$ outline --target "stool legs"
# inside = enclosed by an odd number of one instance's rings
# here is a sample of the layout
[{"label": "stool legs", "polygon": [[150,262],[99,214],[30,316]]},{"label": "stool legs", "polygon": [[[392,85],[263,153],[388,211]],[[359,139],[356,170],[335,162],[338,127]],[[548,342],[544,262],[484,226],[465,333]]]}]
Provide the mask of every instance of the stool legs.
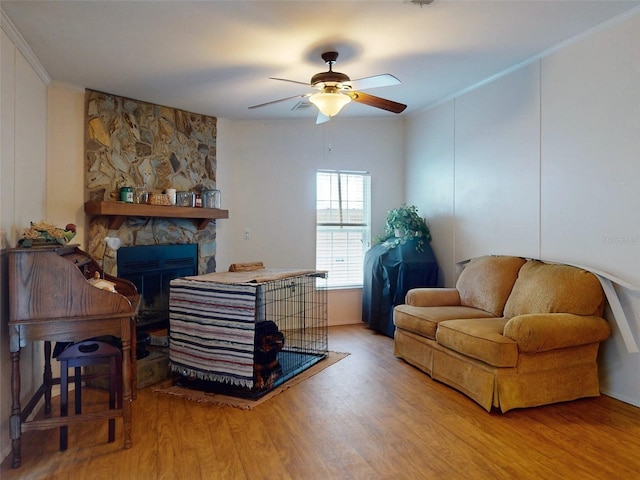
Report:
[{"label": "stool legs", "polygon": [[[109,410],[119,409],[123,408],[123,401],[122,354],[117,348],[101,342],[93,341],[88,341],[73,345],[63,352],[58,357],[61,367],[60,384],[61,388],[60,399],[60,417],[68,417],[68,368],[74,368],[75,402],[75,414],[80,415],[82,411],[81,385],[82,379],[81,367],[92,365],[108,364],[109,392]],[[68,426],[64,425],[60,427],[60,450],[65,451],[68,446]],[[108,442],[115,442],[115,418],[108,418]]]},{"label": "stool legs", "polygon": [[[109,367],[109,409],[115,409],[122,408],[122,365],[121,358],[115,356],[110,358]],[[115,419],[109,419],[109,427],[108,442],[115,442]]]},{"label": "stool legs", "polygon": [[[68,368],[69,368],[67,360],[61,360],[61,377],[60,412],[60,416],[64,417],[68,416]],[[81,367],[74,367],[74,404],[75,402],[74,410],[75,414],[82,414],[81,391]],[[66,425],[60,427],[60,451],[65,451],[68,446],[68,428]]]},{"label": "stool legs", "polygon": [[44,397],[45,400],[44,405],[44,413],[48,415],[51,413],[51,396],[52,380],[51,357],[52,352],[51,345],[51,341],[44,341],[44,354],[45,362],[43,376],[43,385],[45,386]]},{"label": "stool legs", "polygon": [[75,414],[82,414],[81,393],[81,381],[82,383],[81,368],[76,366],[74,369],[74,389],[75,410]]},{"label": "stool legs", "polygon": [[[60,416],[65,418],[68,414],[68,366],[66,360],[61,360],[61,376],[60,411]],[[66,425],[60,427],[60,432],[59,447],[60,451],[64,451],[67,449],[68,439],[68,428]]]}]

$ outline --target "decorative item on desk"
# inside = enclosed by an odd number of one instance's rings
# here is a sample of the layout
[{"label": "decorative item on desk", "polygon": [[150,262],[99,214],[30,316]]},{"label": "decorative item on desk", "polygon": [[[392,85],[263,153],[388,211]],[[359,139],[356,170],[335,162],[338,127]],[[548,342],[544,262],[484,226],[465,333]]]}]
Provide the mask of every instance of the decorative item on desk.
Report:
[{"label": "decorative item on desk", "polygon": [[110,248],[111,250],[116,251],[120,248],[121,244],[121,240],[117,237],[105,237],[105,241],[106,247]]},{"label": "decorative item on desk", "polygon": [[93,278],[88,280],[89,283],[95,287],[100,289],[109,291],[113,293],[117,293],[115,286],[116,284],[110,281],[101,278],[100,273],[96,271]]},{"label": "decorative item on desk", "polygon": [[66,225],[64,229],[57,227],[49,222],[41,221],[39,222],[30,222],[30,227],[24,230],[22,239],[17,243],[21,247],[29,248],[33,246],[54,244],[65,245],[75,237],[76,233],[76,226],[70,223]]},{"label": "decorative item on desk", "polygon": [[107,255],[107,251],[111,249],[115,254],[122,244],[120,238],[116,237],[105,237],[105,248],[103,253],[102,266],[103,274],[104,276],[105,259]]},{"label": "decorative item on desk", "polygon": [[423,249],[424,241],[431,241],[431,236],[429,228],[425,219],[418,214],[417,206],[403,204],[398,208],[393,209],[388,212],[385,225],[384,234],[376,237],[376,243],[381,243],[385,248],[389,249],[394,248],[398,245],[403,245],[410,239],[419,238],[415,250],[422,253]]}]

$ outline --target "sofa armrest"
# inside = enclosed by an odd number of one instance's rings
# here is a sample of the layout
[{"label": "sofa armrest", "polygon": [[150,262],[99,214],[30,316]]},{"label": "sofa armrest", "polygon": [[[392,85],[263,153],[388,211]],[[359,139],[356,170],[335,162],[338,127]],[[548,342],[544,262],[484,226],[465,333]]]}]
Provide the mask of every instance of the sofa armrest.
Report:
[{"label": "sofa armrest", "polygon": [[569,347],[589,344],[604,341],[610,334],[610,327],[607,321],[597,316],[583,316],[566,313],[547,313],[543,314],[525,314],[513,317],[505,324],[503,335],[513,340],[517,343],[520,352],[534,353]]},{"label": "sofa armrest", "polygon": [[408,291],[405,299],[405,303],[412,306],[424,307],[429,306],[460,306],[460,296],[458,290],[454,288],[415,288]]}]

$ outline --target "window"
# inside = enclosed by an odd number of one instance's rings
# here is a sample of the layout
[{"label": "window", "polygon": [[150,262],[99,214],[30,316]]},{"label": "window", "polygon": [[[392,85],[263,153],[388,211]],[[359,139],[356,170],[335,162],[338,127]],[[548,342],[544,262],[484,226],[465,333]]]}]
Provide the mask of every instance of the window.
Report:
[{"label": "window", "polygon": [[370,246],[370,175],[366,172],[328,171],[317,171],[316,269],[329,271],[327,284],[330,288],[345,287],[361,287],[363,282],[363,271],[364,255]]}]

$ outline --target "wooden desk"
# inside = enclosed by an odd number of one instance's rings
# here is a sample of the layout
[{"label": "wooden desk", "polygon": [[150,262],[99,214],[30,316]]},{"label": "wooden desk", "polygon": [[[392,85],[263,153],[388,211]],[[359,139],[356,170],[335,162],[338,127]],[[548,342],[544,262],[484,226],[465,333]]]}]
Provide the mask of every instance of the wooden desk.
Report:
[{"label": "wooden desk", "polygon": [[[132,370],[135,366],[135,316],[139,301],[134,286],[125,280],[122,289],[128,290],[129,297],[93,287],[85,278],[96,266],[95,261],[76,247],[9,249],[9,327],[12,374],[11,384],[12,400],[10,423],[10,434],[12,445],[12,468],[21,466],[21,435],[24,431],[48,429],[95,419],[108,419],[122,416],[124,425],[124,446],[129,449],[132,445],[131,432]],[[75,342],[102,335],[113,335],[121,338],[123,357],[123,409],[108,410],[65,417],[51,417],[51,386],[59,382],[59,378],[53,379],[51,371],[51,341]],[[45,341],[45,366],[42,384],[23,410],[20,403],[21,378],[20,369],[20,349],[34,341]],[[47,418],[27,422],[28,417],[38,402],[44,395]]]}]

